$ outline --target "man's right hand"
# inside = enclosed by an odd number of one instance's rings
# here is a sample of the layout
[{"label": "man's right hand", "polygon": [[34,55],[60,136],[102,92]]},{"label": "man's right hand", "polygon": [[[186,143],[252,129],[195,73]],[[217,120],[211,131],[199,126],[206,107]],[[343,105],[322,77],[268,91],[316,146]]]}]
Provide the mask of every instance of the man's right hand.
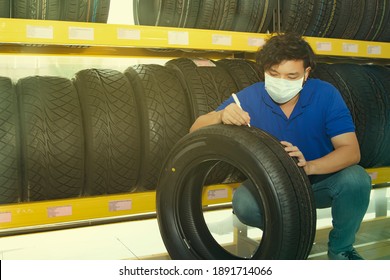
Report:
[{"label": "man's right hand", "polygon": [[250,122],[250,117],[248,113],[240,108],[237,104],[234,103],[230,103],[221,113],[221,119],[222,123],[227,124],[235,125],[239,126],[244,125],[248,125]]}]

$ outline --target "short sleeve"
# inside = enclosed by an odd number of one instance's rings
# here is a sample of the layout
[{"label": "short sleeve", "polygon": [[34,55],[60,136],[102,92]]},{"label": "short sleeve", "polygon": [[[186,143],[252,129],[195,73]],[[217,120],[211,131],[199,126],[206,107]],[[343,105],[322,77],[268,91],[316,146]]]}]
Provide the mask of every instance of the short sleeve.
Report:
[{"label": "short sleeve", "polygon": [[350,111],[347,106],[340,93],[337,89],[333,87],[333,91],[331,97],[332,99],[329,104],[326,117],[326,131],[329,138],[345,133],[351,132],[355,132],[355,127]]}]

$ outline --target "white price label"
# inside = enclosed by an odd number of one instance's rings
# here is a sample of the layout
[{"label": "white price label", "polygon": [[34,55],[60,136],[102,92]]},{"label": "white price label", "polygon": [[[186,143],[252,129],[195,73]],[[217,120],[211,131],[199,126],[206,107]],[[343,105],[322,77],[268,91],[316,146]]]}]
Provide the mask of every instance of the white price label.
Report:
[{"label": "white price label", "polygon": [[73,27],[69,27],[69,33],[68,35],[69,39],[76,40],[94,40],[94,28]]},{"label": "white price label", "polygon": [[176,31],[168,31],[168,44],[173,45],[189,45],[189,33],[185,31],[186,32]]},{"label": "white price label", "polygon": [[118,39],[135,40],[140,40],[141,38],[141,31],[136,29],[132,29],[118,28],[117,31],[117,37]]},{"label": "white price label", "polygon": [[109,204],[109,211],[113,212],[116,211],[127,210],[131,210],[132,208],[132,200],[120,200],[116,201],[110,201]]},{"label": "white price label", "polygon": [[69,206],[62,206],[48,207],[47,209],[48,217],[51,218],[56,217],[71,216],[72,214],[72,206],[68,205]]},{"label": "white price label", "polygon": [[12,216],[11,212],[2,212],[4,213],[0,213],[0,223],[7,223],[12,221]]},{"label": "white price label", "polygon": [[193,63],[198,67],[216,67],[216,64],[211,61],[212,60],[204,59],[200,59],[202,58],[196,59],[197,58],[193,59],[192,58]]},{"label": "white price label", "polygon": [[53,39],[54,35],[54,30],[53,26],[39,26],[27,25],[26,28],[26,32],[27,38],[31,38],[48,39]]},{"label": "white price label", "polygon": [[328,42],[316,42],[316,49],[319,51],[332,51],[332,43]]},{"label": "white price label", "polygon": [[342,50],[343,52],[352,53],[358,53],[358,44],[350,43],[343,43],[342,46]]},{"label": "white price label", "polygon": [[231,46],[232,44],[232,36],[228,35],[213,34],[212,37],[212,44],[215,45]]},{"label": "white price label", "polygon": [[226,188],[223,189],[209,190],[207,196],[209,200],[225,198],[229,197],[228,196],[228,189]]},{"label": "white price label", "polygon": [[372,180],[373,180],[377,179],[378,175],[378,172],[370,172],[372,173],[368,173]]},{"label": "white price label", "polygon": [[263,46],[265,44],[265,40],[262,38],[250,38],[252,37],[248,38],[248,46],[259,47]]},{"label": "white price label", "polygon": [[382,46],[374,46],[370,45],[372,46],[369,45],[367,49],[367,53],[373,55],[380,55],[382,54],[381,47]]}]

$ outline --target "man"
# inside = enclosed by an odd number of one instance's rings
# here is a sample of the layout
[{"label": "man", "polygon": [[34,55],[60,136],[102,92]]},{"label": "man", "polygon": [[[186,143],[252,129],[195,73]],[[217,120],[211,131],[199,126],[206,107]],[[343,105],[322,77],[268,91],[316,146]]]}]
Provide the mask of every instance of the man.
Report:
[{"label": "man", "polygon": [[[289,155],[298,159],[298,166],[302,167],[311,181],[317,209],[331,207],[333,227],[329,235],[328,250],[328,258],[334,260],[358,260],[363,259],[354,248],[355,235],[359,228],[368,206],[371,187],[371,180],[366,171],[357,164],[360,160],[360,151],[351,115],[338,90],[329,83],[316,79],[309,79],[309,75],[315,66],[313,50],[303,38],[294,34],[284,34],[271,37],[257,54],[257,61],[264,72],[265,82],[254,83],[237,94],[241,107],[237,105],[232,97],[228,99],[214,111],[199,117],[191,127],[190,132],[204,126],[221,123],[231,125],[249,125],[266,131],[279,139]],[[251,193],[254,187],[250,181],[245,181],[236,191],[233,198],[233,211],[243,223],[261,228],[263,223],[263,219],[259,204]]]}]

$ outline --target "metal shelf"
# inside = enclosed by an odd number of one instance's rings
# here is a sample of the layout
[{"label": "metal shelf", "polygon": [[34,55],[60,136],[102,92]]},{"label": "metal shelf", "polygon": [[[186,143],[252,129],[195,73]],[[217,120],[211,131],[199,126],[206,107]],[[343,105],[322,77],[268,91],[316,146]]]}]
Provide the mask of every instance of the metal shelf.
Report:
[{"label": "metal shelf", "polygon": [[[156,195],[155,191],[133,193],[67,199],[20,203],[4,205],[0,205],[0,236],[3,236],[20,231],[28,231],[38,227],[42,229],[49,228],[61,227],[67,224],[74,224],[83,223],[92,224],[94,220],[103,219],[107,220],[122,217],[129,219],[138,215],[145,215],[156,212]],[[202,202],[203,206],[212,206],[230,203],[232,198],[233,190],[239,184],[223,184],[204,187],[202,197]]]},{"label": "metal shelf", "polygon": [[[264,34],[194,29],[90,23],[15,19],[0,18],[0,54],[7,55],[70,55],[124,57],[186,57],[201,56],[211,58],[233,57],[237,53],[252,56],[270,35]],[[149,213],[155,213],[155,192],[136,193],[35,202],[0,205],[0,235],[7,235],[8,232],[27,228],[50,227],[83,221],[90,221],[98,219],[113,219],[117,217],[126,217]],[[373,60],[384,60],[390,65],[390,43],[360,41],[337,39],[305,37],[319,56],[329,56],[343,58],[359,58]],[[203,199],[204,205],[213,205],[230,202],[235,185],[216,185],[205,188]],[[373,179],[374,184],[388,184],[390,180],[390,168],[367,169]],[[153,51],[162,49],[167,51]]]},{"label": "metal shelf", "polygon": [[[155,191],[145,192],[77,198],[34,202],[29,202],[4,205],[0,205],[0,236],[5,236],[16,232],[34,230],[38,227],[42,229],[47,228],[51,228],[62,227],[67,224],[92,224],[97,220],[105,219],[106,222],[112,219],[114,220],[118,218],[135,219],[137,215],[145,215],[156,212],[156,204]],[[233,193],[238,184],[224,184],[208,186],[203,189],[202,202],[203,206],[212,206],[230,203],[232,198]],[[388,186],[390,182],[390,167],[366,169],[372,178],[372,183],[379,186],[383,185]]]}]

